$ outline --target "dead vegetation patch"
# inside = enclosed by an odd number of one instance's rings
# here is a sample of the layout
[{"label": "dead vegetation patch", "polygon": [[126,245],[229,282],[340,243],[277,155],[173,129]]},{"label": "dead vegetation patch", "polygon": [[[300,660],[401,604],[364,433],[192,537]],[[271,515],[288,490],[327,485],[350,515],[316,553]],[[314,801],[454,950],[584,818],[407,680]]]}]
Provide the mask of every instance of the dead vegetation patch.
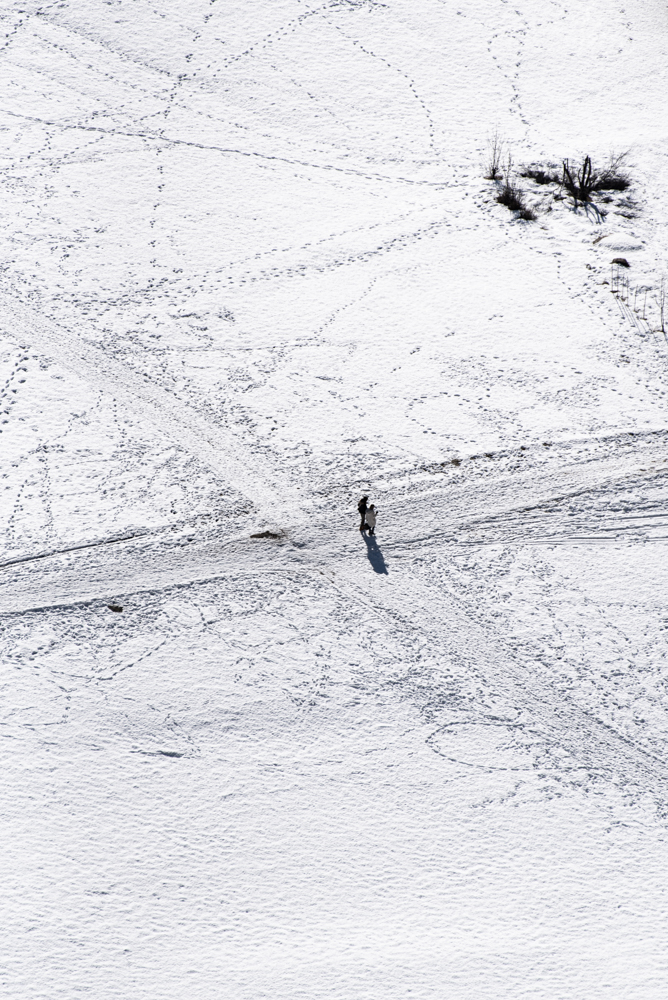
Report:
[{"label": "dead vegetation patch", "polygon": [[[555,163],[533,163],[522,166],[515,176],[528,180],[545,189],[554,188],[551,197],[557,201],[571,198],[574,208],[591,206],[591,210],[599,217],[605,216],[606,211],[595,204],[595,196],[600,204],[614,204],[616,195],[626,192],[633,182],[627,163],[628,153],[611,154],[607,163],[602,166],[596,166],[589,155],[583,156],[581,160],[562,159],[560,167]],[[490,142],[485,174],[486,179],[494,181],[498,189],[496,201],[516,213],[516,218],[528,221],[536,221],[541,204],[529,205],[524,191],[513,174],[512,158],[497,133]],[[627,216],[632,217],[636,206],[628,203],[628,199],[619,199],[619,214],[623,214],[622,208],[628,209]],[[544,210],[550,211],[551,206]]]}]

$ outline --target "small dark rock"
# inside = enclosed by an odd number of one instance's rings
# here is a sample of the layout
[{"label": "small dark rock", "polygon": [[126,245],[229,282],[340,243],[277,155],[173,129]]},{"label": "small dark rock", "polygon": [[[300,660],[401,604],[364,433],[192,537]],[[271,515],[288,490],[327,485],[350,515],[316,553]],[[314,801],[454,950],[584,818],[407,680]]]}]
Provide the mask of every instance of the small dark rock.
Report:
[{"label": "small dark rock", "polygon": [[626,268],[630,268],[629,262],[624,258],[619,257],[612,259],[612,263]]},{"label": "small dark rock", "polygon": [[265,531],[251,534],[250,538],[264,538],[279,539],[282,537],[282,533],[278,533],[267,530]]},{"label": "small dark rock", "polygon": [[114,612],[118,613],[123,611],[123,607],[119,605],[115,604],[109,604],[107,607]]}]

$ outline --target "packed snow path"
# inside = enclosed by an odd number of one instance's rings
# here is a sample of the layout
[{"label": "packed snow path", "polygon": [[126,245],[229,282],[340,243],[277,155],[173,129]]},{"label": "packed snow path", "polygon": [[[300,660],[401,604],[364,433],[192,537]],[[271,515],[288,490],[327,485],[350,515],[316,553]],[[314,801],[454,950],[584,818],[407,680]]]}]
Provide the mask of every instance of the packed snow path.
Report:
[{"label": "packed snow path", "polygon": [[[667,26],[662,4],[463,3],[434,0],[156,4],[84,0],[45,6],[11,3],[0,14],[4,82],[0,304],[0,646],[3,668],[3,910],[7,959],[0,981],[7,997],[316,999],[663,1000],[665,989],[668,700],[665,676],[668,344],[660,328],[660,290],[668,253],[665,114]],[[495,133],[517,169],[629,150],[630,188],[577,213],[555,187],[516,177],[539,218],[526,224],[496,202],[497,186],[483,177]],[[359,536],[355,507],[364,492],[380,507],[376,541]],[[612,292],[617,256],[627,259],[629,285]]]}]

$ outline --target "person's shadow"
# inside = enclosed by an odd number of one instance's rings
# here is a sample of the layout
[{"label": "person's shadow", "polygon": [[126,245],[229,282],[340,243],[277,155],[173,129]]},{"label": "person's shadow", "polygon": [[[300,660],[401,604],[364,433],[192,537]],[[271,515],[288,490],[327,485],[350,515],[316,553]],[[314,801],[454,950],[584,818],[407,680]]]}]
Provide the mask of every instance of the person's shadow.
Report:
[{"label": "person's shadow", "polygon": [[377,544],[376,540],[374,536],[368,536],[365,532],[363,536],[367,547],[367,556],[372,567],[376,573],[388,575],[388,571],[381,551]]}]

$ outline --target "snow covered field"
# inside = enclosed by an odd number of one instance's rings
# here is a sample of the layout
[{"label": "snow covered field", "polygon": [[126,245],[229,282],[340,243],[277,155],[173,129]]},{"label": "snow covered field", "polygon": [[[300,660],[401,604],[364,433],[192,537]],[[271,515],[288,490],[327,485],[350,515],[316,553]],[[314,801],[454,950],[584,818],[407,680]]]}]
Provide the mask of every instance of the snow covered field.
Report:
[{"label": "snow covered field", "polygon": [[[660,330],[659,289],[668,269],[668,8],[658,0],[516,0],[72,0],[58,3],[6,0],[1,10],[0,370],[0,648],[2,652],[2,997],[113,1000],[665,1000],[668,974],[668,610],[668,343]],[[517,168],[626,152],[631,186],[576,212],[559,187],[517,177],[538,220],[524,223],[496,202],[497,186],[484,177],[495,133]],[[363,491],[381,508],[376,541],[359,536],[356,504]],[[628,291],[612,295],[616,256],[627,260]]]}]

